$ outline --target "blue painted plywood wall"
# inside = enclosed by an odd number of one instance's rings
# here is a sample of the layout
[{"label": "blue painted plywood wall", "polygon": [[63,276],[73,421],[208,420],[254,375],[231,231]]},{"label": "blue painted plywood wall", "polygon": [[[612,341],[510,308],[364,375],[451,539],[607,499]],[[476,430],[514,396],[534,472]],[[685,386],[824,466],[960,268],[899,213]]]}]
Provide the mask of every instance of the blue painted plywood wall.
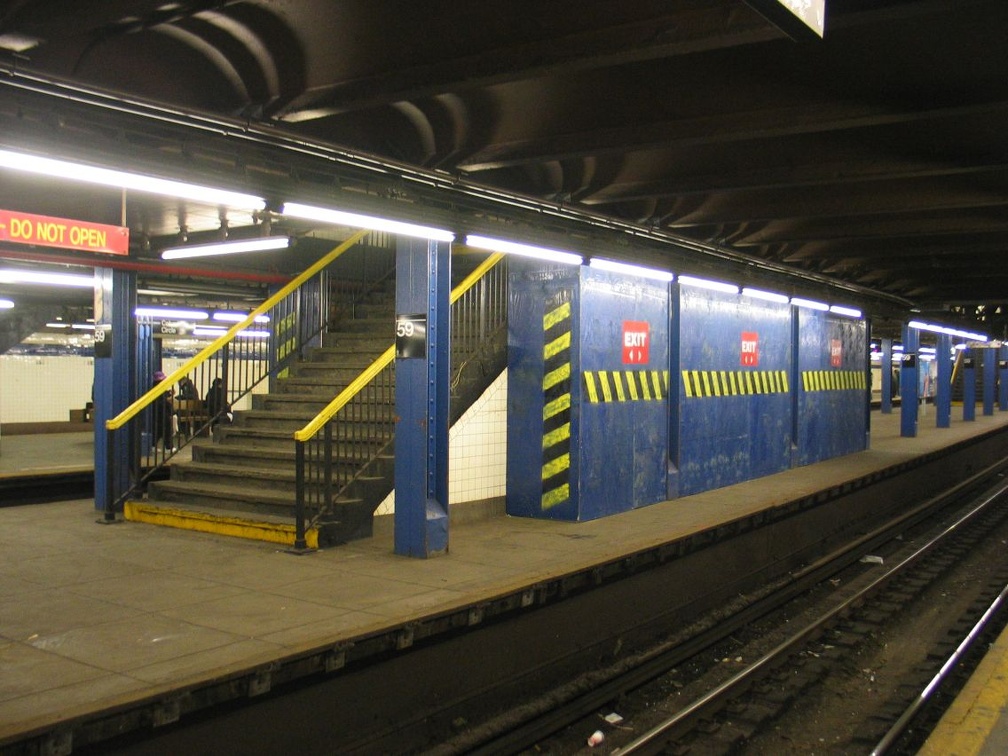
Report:
[{"label": "blue painted plywood wall", "polygon": [[677,461],[679,494],[684,496],[788,469],[792,460],[791,306],[682,286],[679,301],[679,403],[678,449],[673,450],[673,459]]},{"label": "blue painted plywood wall", "polygon": [[866,365],[867,361],[867,330],[865,322],[805,308],[797,308],[798,378],[798,420],[797,425],[798,463],[803,465],[862,450],[867,447],[868,414]]}]

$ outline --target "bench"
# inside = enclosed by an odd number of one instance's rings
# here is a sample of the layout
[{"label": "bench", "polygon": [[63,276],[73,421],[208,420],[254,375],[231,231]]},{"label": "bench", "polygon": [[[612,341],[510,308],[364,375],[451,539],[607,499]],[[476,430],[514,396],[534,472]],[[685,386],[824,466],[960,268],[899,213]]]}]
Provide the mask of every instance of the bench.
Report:
[{"label": "bench", "polygon": [[202,429],[204,434],[208,432],[209,416],[203,401],[196,399],[173,399],[173,409],[178,421],[179,431],[189,436]]}]

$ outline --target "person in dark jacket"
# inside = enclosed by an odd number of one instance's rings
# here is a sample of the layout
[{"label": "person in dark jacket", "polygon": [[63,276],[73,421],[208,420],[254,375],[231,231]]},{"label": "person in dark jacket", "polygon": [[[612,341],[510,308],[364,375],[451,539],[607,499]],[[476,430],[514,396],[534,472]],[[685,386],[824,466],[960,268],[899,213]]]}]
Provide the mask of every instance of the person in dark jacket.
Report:
[{"label": "person in dark jacket", "polygon": [[208,392],[206,402],[208,415],[210,419],[210,424],[212,432],[220,422],[230,423],[232,416],[230,406],[227,401],[223,384],[222,378],[218,377],[213,380]]},{"label": "person in dark jacket", "polygon": [[179,410],[179,429],[186,437],[190,437],[196,429],[193,420],[193,416],[202,416],[202,404],[198,390],[189,376],[182,376],[179,381],[178,388],[178,398],[188,403],[184,408]]},{"label": "person in dark jacket", "polygon": [[[173,393],[170,388],[152,402],[152,438],[155,445],[161,441],[165,451],[174,450],[173,407]],[[159,370],[154,372],[152,387],[155,387],[167,378],[165,373]]]}]

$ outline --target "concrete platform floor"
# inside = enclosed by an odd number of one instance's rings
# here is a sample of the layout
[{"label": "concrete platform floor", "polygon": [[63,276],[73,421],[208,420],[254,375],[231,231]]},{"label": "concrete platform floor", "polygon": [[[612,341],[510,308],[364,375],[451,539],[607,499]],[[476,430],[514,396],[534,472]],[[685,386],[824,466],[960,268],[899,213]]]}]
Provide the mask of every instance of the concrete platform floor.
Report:
[{"label": "concrete platform floor", "polygon": [[[394,556],[390,528],[379,526],[377,537],[298,558],[265,544],[132,523],[99,526],[93,500],[0,508],[0,747],[74,717],[192,685],[289,655],[459,608],[670,541],[753,512],[790,502],[1008,424],[1008,413],[981,416],[971,423],[955,420],[951,429],[934,429],[933,411],[922,416],[917,438],[899,438],[899,416],[873,413],[871,450],[587,523],[566,523],[501,517],[451,526],[449,555],[422,560]],[[47,458],[68,461],[67,445],[45,447]],[[5,438],[1,459],[12,460],[12,438]]]}]

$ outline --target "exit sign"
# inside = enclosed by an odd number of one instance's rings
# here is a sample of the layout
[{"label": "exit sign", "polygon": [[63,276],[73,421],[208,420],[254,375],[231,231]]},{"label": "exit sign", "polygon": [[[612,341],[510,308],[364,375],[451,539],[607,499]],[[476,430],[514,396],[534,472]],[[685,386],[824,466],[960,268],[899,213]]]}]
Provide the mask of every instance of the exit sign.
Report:
[{"label": "exit sign", "polygon": [[793,39],[823,38],[825,29],[825,10],[826,0],[747,0],[747,3]]}]

